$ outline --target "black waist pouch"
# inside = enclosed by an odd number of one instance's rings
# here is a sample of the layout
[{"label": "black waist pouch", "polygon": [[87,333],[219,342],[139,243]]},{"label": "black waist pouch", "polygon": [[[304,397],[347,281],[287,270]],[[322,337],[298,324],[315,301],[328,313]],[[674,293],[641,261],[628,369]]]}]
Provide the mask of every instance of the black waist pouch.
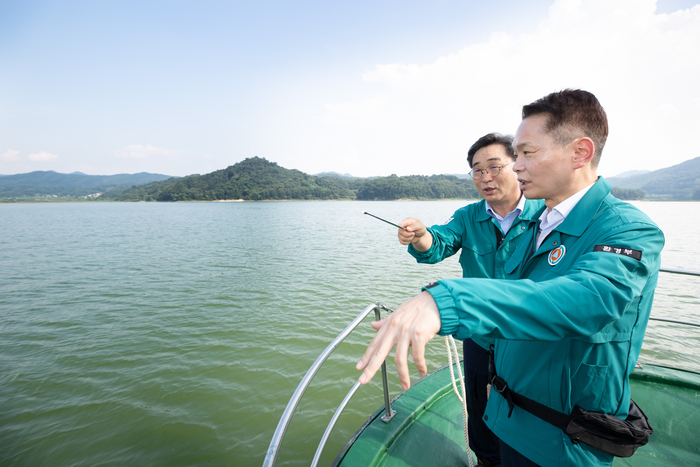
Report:
[{"label": "black waist pouch", "polygon": [[582,442],[600,451],[619,457],[631,457],[639,447],[648,443],[649,437],[653,432],[646,416],[636,403],[630,399],[629,415],[624,421],[615,416],[585,411],[576,405],[563,432],[571,437],[572,443]]},{"label": "black waist pouch", "polygon": [[[491,374],[491,380],[492,390],[504,397],[508,403],[509,409],[508,418],[516,405],[546,422],[564,431],[574,444],[584,443],[602,452],[619,457],[631,457],[639,447],[647,444],[653,431],[646,416],[638,405],[631,399],[627,418],[623,420],[612,415],[587,411],[576,405],[571,414],[567,415],[517,393],[511,390],[505,381],[496,374]],[[492,346],[489,372],[496,368],[493,364],[493,346]]]}]

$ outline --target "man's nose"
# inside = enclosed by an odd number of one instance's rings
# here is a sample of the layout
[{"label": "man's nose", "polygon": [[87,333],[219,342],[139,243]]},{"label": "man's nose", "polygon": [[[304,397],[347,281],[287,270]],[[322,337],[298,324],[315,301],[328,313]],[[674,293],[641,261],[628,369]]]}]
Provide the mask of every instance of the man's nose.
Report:
[{"label": "man's nose", "polygon": [[522,158],[518,156],[512,168],[514,172],[518,173],[524,170],[524,164]]}]

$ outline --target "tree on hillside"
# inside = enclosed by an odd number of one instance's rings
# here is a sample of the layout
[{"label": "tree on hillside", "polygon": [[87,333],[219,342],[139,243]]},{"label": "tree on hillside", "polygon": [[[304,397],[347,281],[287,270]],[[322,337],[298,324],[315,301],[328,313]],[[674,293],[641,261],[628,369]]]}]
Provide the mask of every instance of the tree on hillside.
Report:
[{"label": "tree on hillside", "polygon": [[629,189],[616,187],[612,187],[611,194],[615,197],[621,200],[637,200],[644,199],[646,196],[644,190],[634,189]]},{"label": "tree on hillside", "polygon": [[478,194],[471,181],[448,175],[414,176],[399,177],[394,174],[388,177],[383,177],[367,180],[357,191],[357,199],[364,200],[425,199],[473,199],[478,198]]}]

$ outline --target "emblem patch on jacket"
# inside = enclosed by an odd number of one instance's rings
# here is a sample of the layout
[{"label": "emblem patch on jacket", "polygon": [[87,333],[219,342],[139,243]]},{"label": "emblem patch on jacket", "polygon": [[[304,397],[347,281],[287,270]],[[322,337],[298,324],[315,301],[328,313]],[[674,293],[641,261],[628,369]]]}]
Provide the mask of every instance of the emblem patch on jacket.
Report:
[{"label": "emblem patch on jacket", "polygon": [[455,217],[451,217],[447,219],[443,224],[444,225],[446,225],[451,222],[454,218]]},{"label": "emblem patch on jacket", "polygon": [[551,250],[548,256],[548,261],[551,266],[555,266],[562,259],[566,252],[566,249],[564,245],[562,245],[557,248]]},{"label": "emblem patch on jacket", "polygon": [[595,245],[593,252],[606,252],[611,253],[618,254],[630,257],[641,261],[642,255],[642,251],[633,249],[625,248],[614,247],[606,245]]}]

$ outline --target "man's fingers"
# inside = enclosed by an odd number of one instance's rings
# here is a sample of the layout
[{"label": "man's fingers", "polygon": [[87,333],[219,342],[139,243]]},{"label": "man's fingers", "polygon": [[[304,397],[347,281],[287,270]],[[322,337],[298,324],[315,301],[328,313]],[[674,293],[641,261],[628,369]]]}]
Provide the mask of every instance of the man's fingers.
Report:
[{"label": "man's fingers", "polygon": [[365,384],[369,382],[374,376],[378,370],[381,366],[383,359],[376,363],[376,355],[371,357],[364,370],[362,374],[359,379],[360,384]]},{"label": "man's fingers", "polygon": [[412,355],[414,363],[421,376],[425,376],[427,373],[427,365],[425,361],[425,344],[414,344],[412,347]]},{"label": "man's fingers", "polygon": [[410,388],[410,376],[408,368],[408,359],[409,343],[407,339],[402,339],[397,343],[395,355],[395,363],[401,386],[404,391]]},{"label": "man's fingers", "polygon": [[366,350],[366,351],[357,364],[355,369],[361,370],[365,369],[375,352],[375,350],[378,345],[380,339],[379,332],[372,340]]},{"label": "man's fingers", "polygon": [[[413,240],[415,236],[414,232],[407,230],[408,228],[404,229],[398,229],[398,238],[400,243],[404,245],[410,244]],[[401,225],[403,227],[407,227],[402,224],[411,225],[410,219],[406,219],[397,225]]]},{"label": "man's fingers", "polygon": [[394,342],[393,339],[385,338],[381,342],[370,357],[364,368],[363,374],[360,376],[359,380],[361,384],[365,384],[370,381],[378,370],[394,346]]},{"label": "man's fingers", "polygon": [[399,236],[399,240],[400,244],[404,245],[408,245],[412,243],[415,238],[415,234],[411,234],[410,236],[402,235]]},{"label": "man's fingers", "polygon": [[[385,323],[390,317],[377,321],[372,321],[371,326],[378,331],[377,333],[370,343],[366,351],[356,366],[356,369],[361,370],[366,369],[373,356],[377,353],[379,344],[385,341],[384,336],[386,333],[386,329],[382,329]],[[393,342],[391,346],[393,348]],[[369,379],[371,379],[370,375]]]},{"label": "man's fingers", "polygon": [[400,226],[406,228],[410,226],[416,220],[412,218],[407,218],[397,224],[400,225]]},{"label": "man's fingers", "polygon": [[410,378],[408,370],[408,356],[409,348],[413,347],[412,354],[415,363],[421,375],[425,375],[427,371],[424,352],[425,345],[439,332],[441,325],[439,311],[431,295],[427,292],[423,292],[400,305],[395,312],[382,321],[372,323],[373,327],[378,330],[356,368],[363,371],[358,382],[365,384],[370,381],[396,344],[395,362],[402,388],[407,390],[410,386]]}]

